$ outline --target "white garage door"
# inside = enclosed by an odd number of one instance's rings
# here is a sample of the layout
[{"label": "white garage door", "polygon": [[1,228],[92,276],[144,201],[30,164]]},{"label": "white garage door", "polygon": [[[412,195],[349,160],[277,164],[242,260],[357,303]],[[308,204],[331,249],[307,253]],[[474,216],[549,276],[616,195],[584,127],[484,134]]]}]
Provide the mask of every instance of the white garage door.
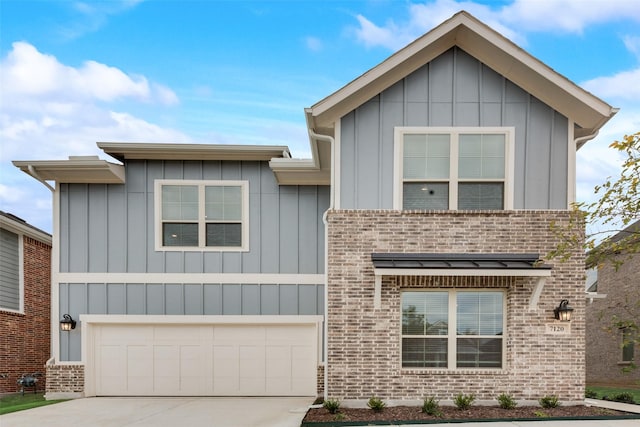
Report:
[{"label": "white garage door", "polygon": [[104,324],[94,326],[92,330],[94,347],[92,368],[95,382],[95,394],[99,396],[312,396],[316,394],[317,370],[317,325],[282,324],[268,325],[243,324],[203,325],[151,325]]}]

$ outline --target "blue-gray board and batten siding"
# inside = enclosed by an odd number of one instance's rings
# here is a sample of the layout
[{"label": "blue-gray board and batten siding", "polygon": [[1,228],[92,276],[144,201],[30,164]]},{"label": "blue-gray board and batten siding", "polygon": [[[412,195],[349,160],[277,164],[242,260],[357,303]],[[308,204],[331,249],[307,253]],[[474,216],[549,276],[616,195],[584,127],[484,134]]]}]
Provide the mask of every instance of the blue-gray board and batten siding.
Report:
[{"label": "blue-gray board and batten siding", "polygon": [[340,151],[341,209],[391,209],[393,205],[394,128],[398,126],[465,127],[515,127],[515,156],[514,209],[567,209],[568,119],[459,48],[452,48],[348,114],[341,119]]},{"label": "blue-gray board and batten siding", "polygon": [[[60,272],[121,273],[227,273],[322,274],[324,270],[324,228],[322,216],[329,206],[329,186],[279,186],[267,162],[246,161],[127,161],[126,166],[126,184],[64,184],[60,186]],[[249,182],[249,252],[204,252],[156,251],[154,240],[154,182],[159,179],[218,180],[245,180]]]},{"label": "blue-gray board and batten siding", "polygon": [[[88,283],[84,284],[72,283],[62,283],[59,287],[59,303],[60,313],[72,313],[77,320],[77,314],[184,315],[324,315],[324,286],[309,284],[222,284],[194,283],[180,284],[168,283],[164,284],[154,283]],[[70,332],[60,333],[60,361],[81,361],[81,351],[80,328]]]},{"label": "blue-gray board and batten siding", "polygon": [[[65,273],[155,273],[324,274],[324,227],[322,216],[329,206],[329,186],[279,186],[267,162],[251,161],[135,161],[126,161],[126,184],[64,184],[60,186],[60,272]],[[324,288],[323,284],[185,283],[59,283],[59,313],[69,313],[76,318],[83,314],[238,315],[324,315]],[[154,239],[154,182],[159,179],[220,180],[245,180],[249,182],[249,252],[204,252],[156,251]],[[71,332],[60,334],[60,360],[65,361],[81,361],[80,327]]]}]

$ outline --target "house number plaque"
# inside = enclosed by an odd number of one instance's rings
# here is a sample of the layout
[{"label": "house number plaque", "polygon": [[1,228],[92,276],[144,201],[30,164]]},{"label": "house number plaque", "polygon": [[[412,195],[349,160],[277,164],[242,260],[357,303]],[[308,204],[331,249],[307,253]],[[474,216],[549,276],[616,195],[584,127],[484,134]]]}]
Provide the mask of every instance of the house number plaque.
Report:
[{"label": "house number plaque", "polygon": [[545,326],[545,334],[558,335],[567,335],[571,333],[570,323],[567,322],[563,323],[547,323]]}]

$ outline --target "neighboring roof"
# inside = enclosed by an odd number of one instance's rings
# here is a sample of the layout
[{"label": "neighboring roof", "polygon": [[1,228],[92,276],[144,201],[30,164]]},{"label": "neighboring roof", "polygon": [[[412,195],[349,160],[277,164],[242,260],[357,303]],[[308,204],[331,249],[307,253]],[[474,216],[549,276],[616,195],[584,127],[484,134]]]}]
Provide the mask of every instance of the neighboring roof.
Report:
[{"label": "neighboring roof", "polygon": [[623,239],[628,238],[634,236],[638,236],[640,239],[640,218],[634,222],[613,236],[609,239],[613,242],[617,242]]},{"label": "neighboring roof", "polygon": [[140,143],[104,142],[98,142],[97,146],[106,153],[121,161],[134,159],[155,160],[249,160],[268,161],[274,158],[290,157],[289,147],[285,146],[241,145],[188,144]]},{"label": "neighboring roof", "polygon": [[14,165],[41,182],[54,181],[61,183],[125,183],[125,174],[124,167],[118,164],[112,163],[99,159],[98,156],[70,156],[68,160],[40,160],[12,161]]},{"label": "neighboring roof", "polygon": [[335,121],[437,57],[452,47],[457,46],[570,119],[578,126],[575,132],[575,138],[587,137],[596,133],[618,110],[575,84],[532,56],[509,40],[465,11],[462,11],[397,52],[381,63],[337,91],[317,103],[306,111],[312,116],[309,127],[320,133],[333,134]]},{"label": "neighboring roof", "polygon": [[372,253],[371,258],[375,269],[410,269],[451,270],[551,270],[551,265],[541,264],[541,260],[538,254],[521,254],[451,253],[447,254],[437,253]]},{"label": "neighboring roof", "polygon": [[52,245],[52,236],[48,233],[34,226],[29,224],[24,220],[10,213],[0,211],[0,228],[6,229],[13,232],[22,234],[49,245]]}]

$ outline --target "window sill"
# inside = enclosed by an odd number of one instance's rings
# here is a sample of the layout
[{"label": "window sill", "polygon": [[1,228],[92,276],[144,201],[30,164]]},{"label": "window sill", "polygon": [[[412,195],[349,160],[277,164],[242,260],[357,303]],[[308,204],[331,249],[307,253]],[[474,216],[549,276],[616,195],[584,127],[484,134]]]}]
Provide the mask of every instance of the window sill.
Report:
[{"label": "window sill", "polygon": [[616,365],[623,366],[629,366],[634,362],[630,361],[620,361],[616,363],[618,364]]},{"label": "window sill", "polygon": [[408,375],[443,375],[452,376],[475,375],[484,375],[505,376],[509,374],[508,370],[502,369],[433,369],[403,368],[401,370],[401,374]]}]

